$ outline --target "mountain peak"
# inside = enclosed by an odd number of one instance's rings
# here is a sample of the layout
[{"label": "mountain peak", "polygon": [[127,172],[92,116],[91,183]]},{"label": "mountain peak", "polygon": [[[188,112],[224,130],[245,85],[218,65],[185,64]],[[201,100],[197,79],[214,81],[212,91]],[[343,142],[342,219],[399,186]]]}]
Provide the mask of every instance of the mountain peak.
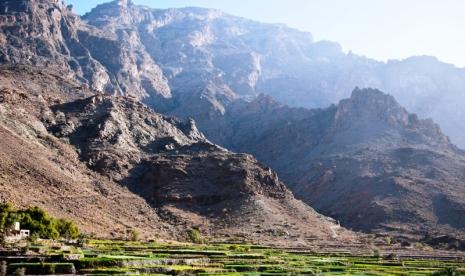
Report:
[{"label": "mountain peak", "polygon": [[379,146],[384,143],[391,144],[401,142],[393,142],[402,137],[402,144],[407,145],[425,145],[437,149],[455,149],[451,144],[449,138],[443,134],[439,126],[431,120],[425,119],[419,119],[417,115],[409,112],[398,103],[394,97],[379,90],[370,88],[362,89],[357,87],[352,93],[351,97],[340,102],[335,113],[333,127],[331,130],[332,135],[338,132],[341,140],[339,144],[365,144],[371,141]]},{"label": "mountain peak", "polygon": [[115,0],[117,1],[112,2],[118,5],[119,6],[124,8],[134,4],[132,2],[131,0]]},{"label": "mountain peak", "polygon": [[398,124],[407,125],[409,121],[409,114],[396,100],[393,96],[386,94],[379,90],[368,88],[361,89],[357,87],[353,91],[350,98],[340,102],[336,116],[336,121],[359,120],[366,120],[372,122],[377,120],[381,120],[393,125]]},{"label": "mountain peak", "polygon": [[116,23],[125,25],[129,24],[133,24],[134,17],[137,17],[137,6],[130,0],[114,0],[114,1],[98,5],[94,8],[88,13],[83,16],[83,19],[87,20],[92,21],[95,25],[100,26],[104,25],[108,20]]},{"label": "mountain peak", "polygon": [[400,108],[400,105],[393,96],[385,93],[377,89],[369,88],[362,88],[356,87],[352,92],[351,96],[349,100],[353,102],[355,102],[363,104],[376,102],[378,103],[382,103],[383,105],[388,104],[388,106],[399,106]]}]

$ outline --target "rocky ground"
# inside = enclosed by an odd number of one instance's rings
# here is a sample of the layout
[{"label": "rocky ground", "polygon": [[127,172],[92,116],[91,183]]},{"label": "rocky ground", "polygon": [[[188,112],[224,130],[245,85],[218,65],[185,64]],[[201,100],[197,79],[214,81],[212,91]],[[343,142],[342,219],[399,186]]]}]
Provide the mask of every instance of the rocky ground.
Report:
[{"label": "rocky ground", "polygon": [[[463,103],[464,71],[429,57],[417,57],[384,63],[343,52],[337,43],[313,40],[311,35],[277,24],[264,24],[228,15],[220,11],[197,8],[161,10],[138,6],[127,0],[120,0],[100,5],[84,16],[74,14],[71,7],[58,0],[0,1],[0,110],[2,141],[2,197],[19,205],[38,204],[56,215],[76,219],[86,231],[121,237],[135,226],[148,235],[179,237],[189,228],[214,229],[209,235],[243,239],[252,236],[262,242],[293,241],[298,243],[337,236],[343,240],[353,234],[342,230],[335,232],[335,224],[295,198],[288,189],[318,211],[341,221],[344,226],[367,232],[390,234],[403,239],[461,242],[465,229],[464,152],[457,148],[433,121],[422,119],[402,107],[437,120],[454,141],[463,143]],[[357,89],[349,95],[355,86],[384,88],[401,102],[375,89]],[[285,105],[324,108],[320,109],[289,107]]]},{"label": "rocky ground", "polygon": [[76,83],[49,72],[39,72],[28,67],[16,68],[4,67],[1,71],[0,135],[2,139],[0,171],[0,183],[2,199],[14,202],[18,206],[39,205],[56,216],[75,220],[84,231],[104,237],[124,237],[134,229],[139,229],[145,238],[184,239],[188,230],[196,227],[210,239],[248,241],[283,244],[305,244],[314,240],[355,240],[355,234],[336,226],[332,220],[321,215],[294,197],[271,169],[263,166],[250,155],[233,153],[210,142],[197,130],[194,121],[182,121],[156,113],[136,100],[130,98],[99,95],[87,97],[86,92],[67,98],[68,91],[79,88]]},{"label": "rocky ground", "polygon": [[238,104],[231,107],[231,112],[220,125],[225,125],[225,131],[216,132],[228,134],[214,138],[218,143],[240,152],[248,152],[275,169],[298,198],[302,199],[322,213],[340,220],[343,225],[356,230],[376,232],[388,232],[393,236],[416,238],[439,235],[463,236],[464,230],[461,218],[465,212],[463,180],[465,168],[465,153],[452,144],[436,124],[429,120],[421,120],[401,107],[393,97],[376,90],[368,89],[356,89],[350,98],[342,101],[338,105],[325,109],[304,110],[284,106],[265,96],[249,103]]}]

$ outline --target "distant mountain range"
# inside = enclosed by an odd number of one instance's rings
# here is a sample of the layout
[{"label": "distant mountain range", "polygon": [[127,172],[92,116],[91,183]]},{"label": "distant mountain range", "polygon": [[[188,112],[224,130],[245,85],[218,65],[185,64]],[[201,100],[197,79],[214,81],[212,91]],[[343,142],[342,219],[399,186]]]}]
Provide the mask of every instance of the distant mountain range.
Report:
[{"label": "distant mountain range", "polygon": [[[311,35],[279,24],[265,24],[228,15],[218,10],[195,8],[160,10],[135,5],[128,1],[115,1],[100,5],[81,18],[56,1],[48,0],[22,1],[4,1],[0,6],[4,13],[0,41],[0,63],[24,63],[58,67],[70,76],[74,76],[97,90],[123,95],[132,95],[142,99],[147,103],[177,115],[191,116],[198,120],[201,130],[203,125],[201,118],[224,112],[227,105],[237,97],[252,98],[261,93],[270,95],[279,101],[290,106],[317,108],[326,107],[350,96],[350,92],[356,87],[374,87],[392,95],[411,112],[418,114],[422,118],[431,118],[438,122],[455,144],[465,148],[465,112],[461,106],[465,101],[465,70],[441,62],[433,57],[421,56],[385,63],[351,54],[345,54],[337,43],[326,41],[314,41]],[[204,106],[203,112],[190,107],[193,100]],[[29,4],[33,2],[51,6],[44,10]],[[32,22],[26,16],[28,12],[36,12]]]},{"label": "distant mountain range", "polygon": [[84,231],[102,237],[127,238],[132,229],[138,229],[144,238],[153,238],[185,240],[190,229],[198,229],[206,238],[219,241],[250,242],[279,245],[304,245],[313,240],[328,242],[333,241],[356,242],[356,235],[337,225],[333,219],[321,215],[294,197],[271,169],[260,164],[250,155],[233,153],[210,142],[197,129],[193,121],[183,121],[156,113],[136,100],[100,94],[82,88],[80,84],[62,78],[56,73],[42,69],[15,66],[1,68],[0,136],[2,143],[0,150],[0,199],[10,201],[17,205],[39,205],[57,216],[74,219]]},{"label": "distant mountain range", "polygon": [[[61,148],[78,153],[59,157],[71,158],[76,169],[97,192],[95,202],[110,200],[89,175],[94,175],[113,190],[147,208],[141,216],[146,224],[136,223],[129,213],[122,212],[120,219],[127,225],[151,231],[150,217],[162,223],[165,235],[176,235],[188,228],[205,224],[214,229],[213,235],[241,237],[245,233],[256,233],[256,237],[276,241],[284,232],[289,240],[301,242],[313,231],[317,237],[332,238],[333,222],[295,199],[273,171],[277,172],[295,195],[324,214],[341,221],[342,225],[367,232],[387,233],[417,240],[427,236],[445,234],[460,238],[465,232],[465,153],[452,143],[465,147],[465,111],[461,106],[465,101],[465,71],[430,57],[418,57],[384,63],[343,52],[337,43],[313,40],[312,35],[278,24],[266,24],[228,15],[218,10],[195,8],[160,10],[135,5],[126,0],[115,1],[100,5],[81,18],[59,0],[20,0],[0,2],[0,58],[2,82],[0,88],[26,102],[18,107],[11,103],[4,103],[8,112],[2,113],[3,135],[16,144],[14,137],[31,136],[34,145],[48,145],[38,132],[54,141],[48,150],[53,152]],[[44,207],[75,218],[85,225],[85,218],[57,207],[62,205],[41,203]],[[115,217],[110,207],[114,202],[103,207],[101,217],[112,218],[99,229],[110,229]],[[18,159],[24,169],[14,173],[4,164],[5,175],[29,174],[31,170],[25,159]],[[12,144],[16,151],[2,153],[12,161],[22,146]],[[270,168],[263,166],[250,155],[236,154],[228,150],[250,153]],[[353,234],[341,228],[340,237],[350,239]],[[22,123],[21,110],[32,116]],[[36,156],[52,154],[41,147]],[[260,221],[256,231],[251,228],[253,219]],[[64,167],[57,160],[51,167]],[[16,194],[8,196],[22,203]],[[42,194],[50,194],[47,187]],[[17,186],[25,185],[18,179]]]},{"label": "distant mountain range", "polygon": [[[121,2],[112,2],[97,7],[83,17],[88,24],[117,33],[121,42],[137,45],[138,49],[145,49],[144,54],[151,56],[155,63],[162,69],[172,91],[172,99],[170,110],[179,115],[190,116],[207,116],[188,109],[193,99],[192,93],[219,113],[235,97],[251,98],[261,93],[273,96],[277,100],[285,104],[296,107],[319,108],[328,106],[350,96],[350,92],[356,87],[374,87],[392,95],[411,112],[418,114],[422,118],[431,118],[438,122],[455,143],[465,148],[465,112],[462,106],[465,101],[465,70],[439,61],[435,57],[421,56],[385,63],[352,54],[345,54],[337,43],[326,41],[314,41],[311,34],[298,31],[279,24],[265,24],[228,15],[216,10],[194,8],[163,10],[155,10]],[[192,91],[187,96],[183,91]]]},{"label": "distant mountain range", "polygon": [[402,108],[393,97],[373,89],[355,89],[350,98],[341,101],[338,105],[323,109],[306,110],[284,106],[267,96],[262,96],[253,101],[234,104],[219,125],[224,126],[215,133],[228,133],[216,138],[217,142],[236,151],[250,153],[276,170],[295,195],[324,214],[340,220],[342,225],[357,230],[384,233],[389,232],[396,236],[415,237],[464,232],[463,216],[465,212],[465,152],[453,145],[436,124],[429,120],[422,120]]}]

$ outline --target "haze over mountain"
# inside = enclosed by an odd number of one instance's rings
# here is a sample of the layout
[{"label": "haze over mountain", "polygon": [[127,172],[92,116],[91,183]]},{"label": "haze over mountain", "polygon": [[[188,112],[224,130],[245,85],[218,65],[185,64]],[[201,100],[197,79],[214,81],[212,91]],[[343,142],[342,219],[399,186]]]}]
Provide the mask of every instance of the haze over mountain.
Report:
[{"label": "haze over mountain", "polygon": [[101,95],[89,96],[93,92],[82,88],[79,84],[62,78],[52,71],[39,71],[26,67],[1,67],[0,137],[2,141],[0,169],[0,184],[1,198],[21,206],[38,205],[58,216],[75,220],[83,230],[104,237],[124,238],[134,229],[138,229],[145,238],[184,239],[190,229],[197,228],[208,238],[216,240],[234,240],[278,244],[305,244],[310,239],[355,241],[355,235],[336,225],[332,219],[324,217],[294,197],[271,169],[260,164],[250,155],[233,153],[210,142],[197,130],[194,121],[182,121],[156,113],[139,102],[132,99]]},{"label": "haze over mountain", "polygon": [[[3,56],[11,63],[0,67],[0,137],[2,141],[0,169],[1,200],[10,201],[19,206],[38,205],[55,215],[75,220],[84,231],[103,237],[125,238],[133,229],[139,229],[145,238],[185,239],[189,229],[198,228],[208,239],[246,241],[260,243],[305,245],[309,240],[330,241],[356,241],[356,236],[295,198],[272,170],[260,164],[250,155],[233,153],[210,142],[197,129],[193,120],[183,121],[157,113],[133,98],[102,94],[86,86],[112,85],[111,80],[107,83],[86,79],[77,72],[75,78],[67,74],[73,70],[67,63],[84,57],[71,55],[69,49],[82,46],[75,38],[61,36],[69,30],[81,35],[87,34],[79,29],[79,21],[57,1],[24,1],[20,2],[6,2],[3,10],[15,15],[14,20],[25,20],[24,25],[14,24],[13,29],[5,28],[6,38],[12,39],[11,32],[24,36],[19,41],[24,47]],[[59,34],[53,33],[54,37],[38,35],[46,25],[53,30],[58,21],[61,25]],[[88,64],[99,64],[87,55],[83,66],[94,71]],[[64,63],[52,64],[55,57]],[[9,24],[10,17],[4,16]]]},{"label": "haze over mountain", "polygon": [[[465,71],[431,57],[413,57],[406,60],[384,63],[343,52],[337,43],[313,40],[312,36],[280,24],[266,24],[228,15],[220,11],[198,8],[159,10],[135,5],[126,0],[115,1],[100,5],[81,18],[58,0],[23,0],[0,2],[0,63],[4,66],[2,74],[5,98],[13,97],[13,101],[4,103],[4,134],[14,150],[4,152],[5,158],[12,161],[21,147],[17,142],[26,143],[39,156],[52,155],[46,165],[54,169],[70,166],[88,182],[88,189],[96,199],[109,200],[105,190],[121,193],[121,202],[116,199],[102,210],[101,216],[112,218],[103,222],[100,230],[111,228],[115,215],[109,205],[127,205],[126,199],[134,200],[143,211],[138,225],[127,211],[120,218],[126,226],[116,230],[122,233],[129,227],[139,227],[149,233],[153,223],[161,222],[159,229],[167,236],[204,224],[213,231],[212,235],[242,237],[247,233],[264,241],[276,241],[283,234],[295,242],[303,242],[313,233],[321,239],[331,239],[334,223],[296,199],[283,183],[299,197],[326,215],[334,216],[349,227],[368,232],[387,232],[419,240],[426,235],[446,234],[459,237],[464,234],[463,214],[465,206],[465,154],[451,142],[441,129],[460,145],[465,145],[465,114],[460,104],[465,102]],[[83,221],[82,217],[58,205],[39,202],[42,206]],[[28,175],[32,170],[25,157],[18,160],[19,173]],[[9,179],[21,178],[6,165],[2,168]],[[49,188],[38,178],[36,185],[45,194],[51,194]],[[38,202],[34,194],[31,200],[20,201],[17,193],[8,197],[20,202]],[[234,153],[229,150],[251,153],[270,168],[262,165],[250,155]],[[54,155],[60,147],[70,154],[58,157]],[[22,181],[17,180],[22,193],[29,194]],[[341,228],[341,239],[354,237]],[[25,135],[32,138],[26,141],[13,139]],[[24,99],[24,104],[15,106],[16,99]],[[45,179],[47,167],[39,167]],[[390,95],[364,87],[379,88]],[[47,139],[54,141],[49,150],[44,149],[49,143]],[[106,185],[92,182],[94,176]],[[73,183],[79,182],[81,176],[73,176]],[[5,191],[15,189],[5,182]],[[285,181],[280,183],[274,169]],[[54,188],[58,180],[49,180]],[[250,224],[255,220],[261,222],[258,226]]]},{"label": "haze over mountain", "polygon": [[323,213],[341,221],[342,225],[353,229],[376,232],[389,232],[396,236],[448,235],[459,232],[463,235],[465,230],[462,217],[465,212],[465,152],[455,147],[432,120],[422,120],[402,108],[393,97],[376,90],[366,89],[355,89],[349,99],[342,100],[338,105],[323,109],[307,110],[287,107],[264,95],[251,102],[235,103],[219,125],[224,127],[216,132],[229,134],[215,137],[220,143],[234,150],[248,152],[275,169],[288,185],[296,196]]},{"label": "haze over mountain", "polygon": [[[416,0],[405,1],[399,0],[381,0],[374,2],[368,2],[364,0],[354,0],[349,2],[336,0],[286,0],[258,0],[243,2],[239,5],[233,0],[224,0],[220,1],[210,0],[131,0],[138,5],[144,5],[154,8],[161,9],[191,7],[200,7],[221,10],[229,14],[266,23],[283,23],[293,28],[312,33],[316,40],[325,40],[336,41],[342,45],[345,52],[352,52],[382,61],[393,59],[403,59],[411,56],[424,55],[436,56],[441,60],[459,67],[465,67],[465,58],[462,54],[462,50],[465,46],[465,39],[461,37],[461,26],[465,26],[465,19],[461,13],[465,5],[459,0],[447,0],[443,2]],[[109,1],[103,0],[68,0],[67,3],[72,4],[74,11],[80,15],[84,15],[97,5]]]},{"label": "haze over mountain", "polygon": [[[441,62],[432,57],[415,57],[401,61],[384,63],[350,54],[344,54],[337,43],[323,41],[315,42],[311,35],[280,25],[264,24],[228,15],[216,10],[198,9],[157,10],[134,5],[126,1],[115,1],[108,4],[101,5],[82,18],[90,24],[86,24],[63,7],[56,9],[67,15],[61,29],[59,14],[39,16],[43,27],[35,32],[52,28],[57,31],[50,38],[61,42],[58,46],[43,38],[37,38],[26,46],[21,46],[7,40],[22,38],[24,30],[10,22],[7,29],[11,34],[3,39],[2,62],[27,62],[35,64],[45,63],[38,57],[50,58],[50,54],[79,78],[83,79],[97,89],[119,94],[131,94],[143,99],[151,105],[165,105],[164,111],[185,117],[191,116],[198,120],[200,128],[204,129],[204,123],[197,117],[208,116],[189,109],[186,102],[199,101],[222,114],[226,105],[237,96],[253,97],[260,93],[272,95],[279,101],[292,106],[315,107],[325,107],[349,96],[354,87],[376,87],[394,96],[406,108],[424,118],[433,118],[458,146],[465,147],[465,137],[461,131],[465,126],[465,115],[460,103],[464,103],[465,70]],[[19,46],[23,51],[30,47],[31,53],[37,53],[36,57],[16,56],[15,51]],[[159,96],[173,99],[167,103],[156,100]],[[18,3],[9,10],[19,9]],[[187,95],[181,91],[193,91]]]},{"label": "haze over mountain", "polygon": [[[344,54],[337,43],[313,40],[311,35],[280,25],[263,24],[235,17],[213,10],[191,9],[167,10],[156,10],[130,5],[118,5],[112,4],[99,6],[83,18],[92,25],[120,32],[130,29],[139,34],[141,42],[164,71],[173,90],[193,90],[197,93],[208,94],[197,90],[208,87],[209,100],[217,107],[217,101],[223,102],[230,97],[229,93],[213,92],[212,81],[220,89],[224,85],[238,95],[252,96],[262,93],[271,95],[279,101],[292,106],[313,107],[325,107],[349,96],[354,87],[376,87],[396,97],[403,106],[423,118],[432,118],[438,122],[455,143],[465,147],[465,138],[461,129],[465,128],[465,115],[460,103],[465,103],[465,69],[458,69],[452,65],[443,63],[432,57],[414,57],[401,61],[380,62],[351,54]],[[186,75],[197,76],[195,81],[185,79]],[[180,105],[186,100],[174,95]],[[182,56],[193,57],[183,61]],[[126,11],[133,15],[129,20]],[[184,114],[192,116],[197,114]],[[222,95],[212,96],[218,93]]]}]

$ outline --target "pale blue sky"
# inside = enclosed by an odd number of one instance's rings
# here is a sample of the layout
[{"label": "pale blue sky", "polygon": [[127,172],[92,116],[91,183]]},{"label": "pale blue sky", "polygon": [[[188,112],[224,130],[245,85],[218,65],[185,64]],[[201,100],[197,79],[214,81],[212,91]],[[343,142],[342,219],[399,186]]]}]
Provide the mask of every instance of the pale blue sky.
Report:
[{"label": "pale blue sky", "polygon": [[[431,55],[436,56],[441,60],[454,64],[460,67],[465,67],[465,0],[460,0],[133,0],[134,3],[159,8],[194,6],[214,8],[220,9],[231,14],[253,19],[264,22],[280,22],[299,29],[311,32],[317,40],[325,39],[339,42],[345,50],[380,60],[399,59],[414,55]],[[66,2],[74,5],[77,13],[83,14],[99,3],[108,2],[108,0],[67,0]]]}]

